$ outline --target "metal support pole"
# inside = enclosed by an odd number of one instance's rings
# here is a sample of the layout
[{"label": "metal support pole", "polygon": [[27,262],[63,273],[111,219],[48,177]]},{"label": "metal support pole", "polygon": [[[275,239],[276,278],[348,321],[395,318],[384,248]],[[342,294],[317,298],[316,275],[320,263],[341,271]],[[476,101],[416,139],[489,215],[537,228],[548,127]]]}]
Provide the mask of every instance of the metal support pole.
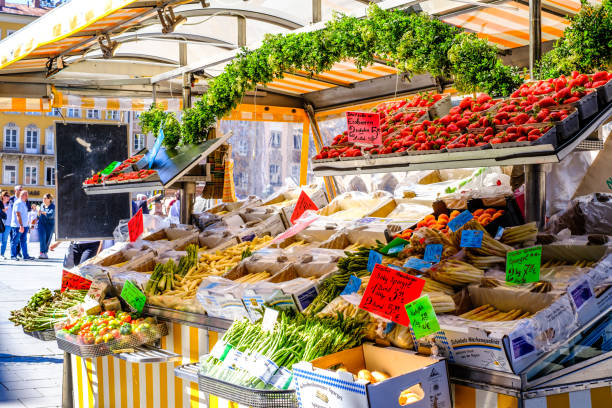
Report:
[{"label": "metal support pole", "polygon": [[525,165],[525,202],[526,222],[537,222],[538,227],[542,227],[545,223],[546,207],[545,197],[546,199],[545,173],[543,165],[539,164],[534,164],[530,165]]},{"label": "metal support pole", "polygon": [[185,224],[189,224],[191,220],[190,218],[192,213],[195,199],[196,186],[195,182],[184,182],[181,191],[181,223]]},{"label": "metal support pole", "polygon": [[70,353],[64,352],[63,365],[62,393],[62,408],[73,408],[73,393],[72,370],[71,358]]},{"label": "metal support pole", "polygon": [[152,95],[153,103],[156,104],[157,102],[157,84],[155,83],[153,84],[152,85]]},{"label": "metal support pole", "polygon": [[541,0],[529,0],[529,63],[530,75],[532,79],[534,78],[535,70],[537,62],[541,59],[542,55],[541,7]]},{"label": "metal support pole", "polygon": [[238,47],[245,47],[247,43],[246,36],[246,18],[243,16],[237,16],[237,43]]},{"label": "metal support pole", "polygon": [[[317,152],[324,146],[319,127],[314,112],[312,105],[306,103],[304,109],[310,121],[310,124],[313,131],[313,138]],[[338,195],[339,188],[333,176],[325,176],[324,180],[330,201]]]},{"label": "metal support pole", "polygon": [[[182,74],[182,92],[183,108],[191,108],[191,74],[187,72]],[[187,42],[179,42],[179,66],[187,66]]]},{"label": "metal support pole", "polygon": [[321,21],[322,19],[322,11],[321,0],[312,0],[312,23],[316,23]]}]

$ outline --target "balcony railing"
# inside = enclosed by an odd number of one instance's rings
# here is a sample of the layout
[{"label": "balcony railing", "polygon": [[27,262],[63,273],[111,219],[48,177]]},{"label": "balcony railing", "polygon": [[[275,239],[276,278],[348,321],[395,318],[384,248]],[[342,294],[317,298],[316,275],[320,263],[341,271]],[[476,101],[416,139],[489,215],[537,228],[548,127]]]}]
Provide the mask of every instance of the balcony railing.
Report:
[{"label": "balcony railing", "polygon": [[16,154],[47,155],[54,155],[55,153],[54,148],[44,145],[40,145],[34,148],[30,148],[25,146],[25,144],[20,144],[16,147],[8,147],[5,145],[0,145],[0,152],[8,154]]}]

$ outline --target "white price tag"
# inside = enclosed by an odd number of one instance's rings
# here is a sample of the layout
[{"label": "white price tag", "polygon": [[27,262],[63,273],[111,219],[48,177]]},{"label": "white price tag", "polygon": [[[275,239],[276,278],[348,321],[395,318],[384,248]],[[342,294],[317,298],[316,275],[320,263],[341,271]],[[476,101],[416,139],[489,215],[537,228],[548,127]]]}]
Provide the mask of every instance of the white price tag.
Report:
[{"label": "white price tag", "polygon": [[265,308],[265,311],[262,324],[262,329],[265,331],[272,331],[277,320],[279,313],[279,311],[269,308]]}]

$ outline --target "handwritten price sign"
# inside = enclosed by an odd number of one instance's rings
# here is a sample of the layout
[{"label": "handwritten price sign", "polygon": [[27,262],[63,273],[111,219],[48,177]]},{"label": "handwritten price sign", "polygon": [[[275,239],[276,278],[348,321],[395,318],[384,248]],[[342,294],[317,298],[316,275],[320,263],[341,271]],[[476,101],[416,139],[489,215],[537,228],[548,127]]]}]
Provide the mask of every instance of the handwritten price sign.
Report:
[{"label": "handwritten price sign", "polygon": [[540,270],[542,250],[542,246],[538,246],[512,251],[507,253],[506,264],[506,281],[510,283],[521,284],[532,282],[536,282],[540,280]]},{"label": "handwritten price sign", "polygon": [[146,301],[146,296],[140,291],[138,287],[131,282],[132,281],[127,280],[124,284],[123,288],[120,295],[127,303],[139,313],[141,313],[145,305]]},{"label": "handwritten price sign", "polygon": [[319,209],[316,205],[304,191],[301,191],[300,196],[299,194],[298,200],[294,209],[290,220],[292,224],[295,224],[295,221],[301,217],[306,210],[313,210],[315,211]]},{"label": "handwritten price sign", "polygon": [[66,290],[89,290],[90,286],[92,285],[92,281],[78,275],[69,272],[63,269],[62,276],[61,292],[64,292]]},{"label": "handwritten price sign", "polygon": [[377,113],[355,112],[346,112],[347,123],[348,127],[348,141],[358,144],[367,145],[378,145],[382,144],[382,139],[380,131],[380,115]]},{"label": "handwritten price sign", "polygon": [[424,280],[382,265],[377,264],[374,269],[359,306],[362,309],[408,327],[409,321],[404,305],[416,299],[421,295],[425,282]]},{"label": "handwritten price sign", "polygon": [[432,304],[428,296],[423,296],[410,303],[405,305],[406,311],[416,338],[419,339],[428,335],[435,333],[440,330],[439,323]]}]

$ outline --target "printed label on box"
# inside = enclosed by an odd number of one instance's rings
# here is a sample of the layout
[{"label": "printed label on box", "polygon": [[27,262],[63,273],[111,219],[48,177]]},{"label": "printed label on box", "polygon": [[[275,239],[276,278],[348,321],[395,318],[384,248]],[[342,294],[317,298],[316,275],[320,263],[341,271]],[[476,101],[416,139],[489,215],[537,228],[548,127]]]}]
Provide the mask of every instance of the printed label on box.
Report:
[{"label": "printed label on box", "polygon": [[590,286],[588,279],[583,278],[568,287],[568,292],[573,303],[578,312],[588,300],[594,296],[593,291]]}]

